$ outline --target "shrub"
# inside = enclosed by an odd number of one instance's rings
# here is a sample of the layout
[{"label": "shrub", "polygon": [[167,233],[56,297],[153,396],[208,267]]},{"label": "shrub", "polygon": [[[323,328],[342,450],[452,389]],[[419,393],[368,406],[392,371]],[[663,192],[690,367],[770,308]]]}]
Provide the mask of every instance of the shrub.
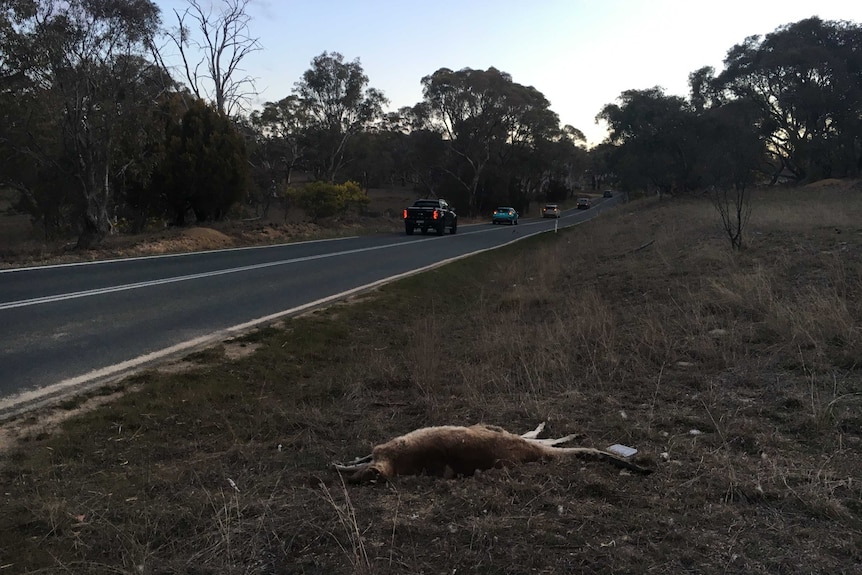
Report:
[{"label": "shrub", "polygon": [[349,181],[342,184],[336,184],[320,181],[315,181],[289,192],[291,200],[298,206],[304,209],[310,218],[315,221],[324,218],[342,214],[346,212],[352,207],[367,205],[370,201],[365,192],[357,182]]}]

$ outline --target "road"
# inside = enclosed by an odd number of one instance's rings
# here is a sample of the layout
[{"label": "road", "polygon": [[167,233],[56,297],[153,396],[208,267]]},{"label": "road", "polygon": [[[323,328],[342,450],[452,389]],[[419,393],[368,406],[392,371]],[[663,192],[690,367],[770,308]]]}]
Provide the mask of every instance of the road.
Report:
[{"label": "road", "polygon": [[259,247],[49,266],[0,270],[0,418],[75,390],[92,387],[250,330],[255,327],[447,262],[554,229],[578,224],[623,200],[617,197],[601,201],[588,210],[566,212],[559,220],[525,219],[517,226],[494,226],[487,224],[460,226],[456,235],[432,236],[388,234]]}]

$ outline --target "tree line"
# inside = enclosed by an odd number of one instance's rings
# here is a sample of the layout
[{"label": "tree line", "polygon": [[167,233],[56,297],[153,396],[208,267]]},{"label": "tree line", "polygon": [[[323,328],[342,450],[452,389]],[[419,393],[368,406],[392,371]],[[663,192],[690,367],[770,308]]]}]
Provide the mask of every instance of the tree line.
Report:
[{"label": "tree line", "polygon": [[606,105],[597,117],[606,120],[611,131],[604,150],[624,186],[635,188],[652,188],[659,192],[686,192],[712,186],[740,186],[759,179],[774,183],[783,178],[798,182],[834,177],[857,177],[862,163],[862,28],[851,22],[830,22],[814,17],[781,27],[764,37],[752,36],[728,50],[721,73],[707,66],[689,74],[690,98],[665,95],[660,88],[625,91],[617,103]]},{"label": "tree line", "polygon": [[[159,8],[149,0],[0,0],[0,186],[19,191],[20,205],[49,236],[75,233],[80,247],[96,245],[117,224],[135,232],[155,221],[179,224],[223,219],[233,212],[266,215],[273,205],[303,207],[311,217],[326,217],[367,201],[363,189],[407,185],[423,196],[444,196],[459,209],[476,215],[502,203],[525,210],[532,201],[562,201],[581,187],[682,194],[707,189],[740,191],[755,181],[802,180],[859,175],[862,160],[862,31],[857,24],[812,18],[778,28],[764,37],[752,37],[728,50],[721,73],[707,67],[691,73],[689,97],[667,96],[661,88],[626,91],[597,114],[609,126],[608,140],[588,151],[582,131],[561,123],[542,92],[493,67],[486,70],[442,68],[421,78],[422,102],[386,113],[386,95],[372,86],[360,63],[333,51],[317,55],[286,97],[250,110],[255,80],[238,75],[243,58],[262,48],[251,33],[246,0],[224,0],[216,13],[191,0],[185,10],[174,11],[174,27],[165,24]],[[166,44],[180,53],[179,79],[165,63]],[[313,180],[312,186],[295,181],[299,172]]]}]

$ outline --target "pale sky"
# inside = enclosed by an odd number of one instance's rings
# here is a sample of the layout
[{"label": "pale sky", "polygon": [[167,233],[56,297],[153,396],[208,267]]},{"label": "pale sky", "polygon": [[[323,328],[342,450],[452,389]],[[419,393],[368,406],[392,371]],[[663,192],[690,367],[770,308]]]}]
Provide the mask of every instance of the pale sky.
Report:
[{"label": "pale sky", "polygon": [[[264,48],[245,59],[244,68],[255,79],[260,96],[257,105],[287,97],[314,57],[325,51],[342,53],[347,62],[359,58],[371,86],[384,92],[393,110],[421,102],[421,78],[443,67],[457,70],[462,68],[485,69],[492,66],[511,75],[513,82],[533,86],[545,95],[562,122],[582,130],[591,146],[605,138],[605,126],[595,123],[595,116],[625,90],[662,86],[668,94],[688,96],[688,74],[708,64],[720,72],[727,51],[750,35],[766,35],[780,26],[814,16],[827,20],[862,22],[862,3],[849,0],[730,0],[709,3],[696,0],[328,0],[250,0],[251,32]],[[186,0],[157,0],[165,26],[176,26],[173,10],[186,8]],[[204,7],[211,0],[199,0]]]}]

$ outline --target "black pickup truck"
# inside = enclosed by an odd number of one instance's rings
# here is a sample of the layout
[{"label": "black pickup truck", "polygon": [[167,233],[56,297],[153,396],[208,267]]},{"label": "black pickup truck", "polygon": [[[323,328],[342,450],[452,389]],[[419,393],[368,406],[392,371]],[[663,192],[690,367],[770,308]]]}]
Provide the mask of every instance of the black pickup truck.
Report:
[{"label": "black pickup truck", "polygon": [[423,234],[428,232],[429,228],[435,230],[438,235],[442,235],[448,226],[450,233],[455,234],[457,230],[457,216],[454,209],[443,199],[421,199],[414,202],[412,206],[404,209],[403,216],[406,235],[412,235],[415,229],[420,228]]}]

